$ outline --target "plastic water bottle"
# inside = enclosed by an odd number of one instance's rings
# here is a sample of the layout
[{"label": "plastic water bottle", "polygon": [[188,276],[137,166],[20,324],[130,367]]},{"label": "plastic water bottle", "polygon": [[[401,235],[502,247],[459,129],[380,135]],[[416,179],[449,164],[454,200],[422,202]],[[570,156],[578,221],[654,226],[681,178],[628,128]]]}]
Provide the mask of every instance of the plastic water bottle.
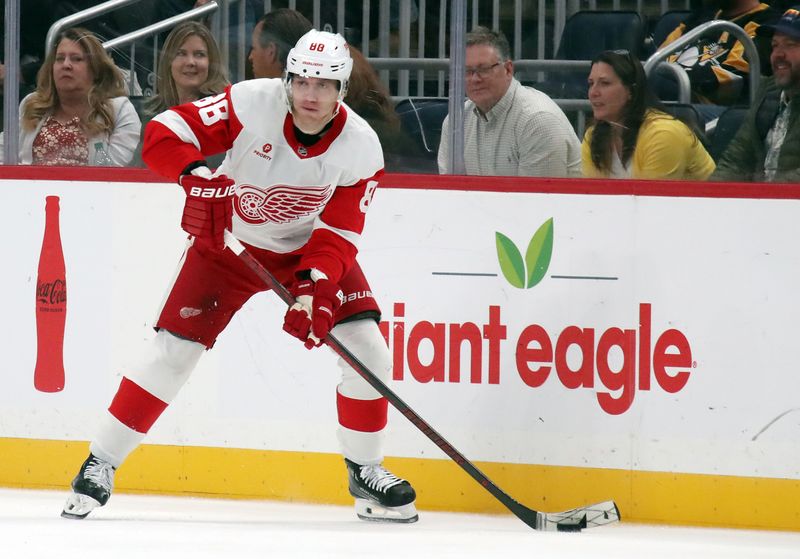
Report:
[{"label": "plastic water bottle", "polygon": [[114,166],[113,162],[105,149],[103,142],[98,142],[94,144],[95,152],[93,166],[100,166],[104,167],[109,166]]}]

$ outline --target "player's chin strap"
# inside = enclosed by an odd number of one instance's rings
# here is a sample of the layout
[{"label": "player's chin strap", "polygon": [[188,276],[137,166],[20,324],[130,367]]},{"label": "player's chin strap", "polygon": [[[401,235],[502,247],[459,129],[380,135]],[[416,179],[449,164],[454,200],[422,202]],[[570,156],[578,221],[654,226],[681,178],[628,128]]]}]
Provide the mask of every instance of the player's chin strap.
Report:
[{"label": "player's chin strap", "polygon": [[[579,531],[584,528],[599,526],[619,521],[620,517],[619,511],[614,501],[607,501],[562,512],[548,513],[537,511],[524,506],[506,493],[493,482],[437,432],[342,344],[333,334],[329,333],[324,342],[347,363],[369,384],[395,408],[486,490],[521,520],[533,529],[547,531]],[[224,234],[225,243],[243,262],[251,270],[290,307],[296,302],[289,291],[254,257],[247,251],[242,243],[226,230]]]}]

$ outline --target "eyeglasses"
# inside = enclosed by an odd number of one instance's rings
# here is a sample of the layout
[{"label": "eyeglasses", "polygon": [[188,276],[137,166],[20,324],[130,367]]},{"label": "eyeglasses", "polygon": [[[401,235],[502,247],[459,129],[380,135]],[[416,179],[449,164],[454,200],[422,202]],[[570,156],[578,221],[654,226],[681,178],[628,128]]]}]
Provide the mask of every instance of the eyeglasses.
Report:
[{"label": "eyeglasses", "polygon": [[480,78],[480,79],[484,79],[488,77],[494,68],[502,64],[501,62],[497,62],[489,66],[469,67],[465,67],[465,76],[468,78],[472,76],[476,76]]}]

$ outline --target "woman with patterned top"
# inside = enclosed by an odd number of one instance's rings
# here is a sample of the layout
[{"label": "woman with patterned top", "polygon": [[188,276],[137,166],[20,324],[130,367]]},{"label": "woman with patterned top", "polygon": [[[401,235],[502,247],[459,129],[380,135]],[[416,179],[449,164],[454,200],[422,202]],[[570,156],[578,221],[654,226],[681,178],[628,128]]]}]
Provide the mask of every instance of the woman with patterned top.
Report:
[{"label": "woman with patterned top", "polygon": [[126,97],[122,75],[96,37],[84,28],[71,28],[60,33],[37,76],[37,89],[24,98],[20,106],[19,160],[20,164],[77,166],[82,165],[105,166],[124,166],[131,161],[139,139],[141,122],[130,100]]}]

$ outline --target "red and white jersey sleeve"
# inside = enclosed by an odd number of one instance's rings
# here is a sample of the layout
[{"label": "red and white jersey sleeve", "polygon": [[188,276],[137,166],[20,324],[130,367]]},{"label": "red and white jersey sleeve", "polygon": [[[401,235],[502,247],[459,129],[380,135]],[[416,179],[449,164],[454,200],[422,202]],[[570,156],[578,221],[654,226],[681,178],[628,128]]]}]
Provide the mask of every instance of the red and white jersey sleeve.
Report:
[{"label": "red and white jersey sleeve", "polygon": [[154,117],[146,127],[142,153],[143,160],[150,168],[162,175],[176,181],[181,172],[191,163],[202,160],[207,156],[224,152],[230,149],[242,127],[232,110],[229,86],[224,93],[204,98],[197,101],[176,106]]},{"label": "red and white jersey sleeve", "polygon": [[226,175],[237,182],[232,233],[245,243],[279,253],[302,251],[301,268],[316,268],[337,282],[353,263],[371,199],[383,170],[383,154],[377,135],[363,119],[343,105],[326,134],[312,146],[304,146],[296,140],[282,79],[256,79],[233,84],[224,94],[172,109],[157,116],[147,129],[143,153],[145,163],[162,175],[174,178],[190,163],[227,148],[226,158],[216,173]]},{"label": "red and white jersey sleeve", "polygon": [[338,187],[323,211],[315,221],[310,239],[305,248],[299,270],[315,268],[324,272],[330,278],[339,278],[344,275],[355,259],[359,239],[364,226],[366,213],[382,172],[365,179],[361,179],[351,185]]}]

